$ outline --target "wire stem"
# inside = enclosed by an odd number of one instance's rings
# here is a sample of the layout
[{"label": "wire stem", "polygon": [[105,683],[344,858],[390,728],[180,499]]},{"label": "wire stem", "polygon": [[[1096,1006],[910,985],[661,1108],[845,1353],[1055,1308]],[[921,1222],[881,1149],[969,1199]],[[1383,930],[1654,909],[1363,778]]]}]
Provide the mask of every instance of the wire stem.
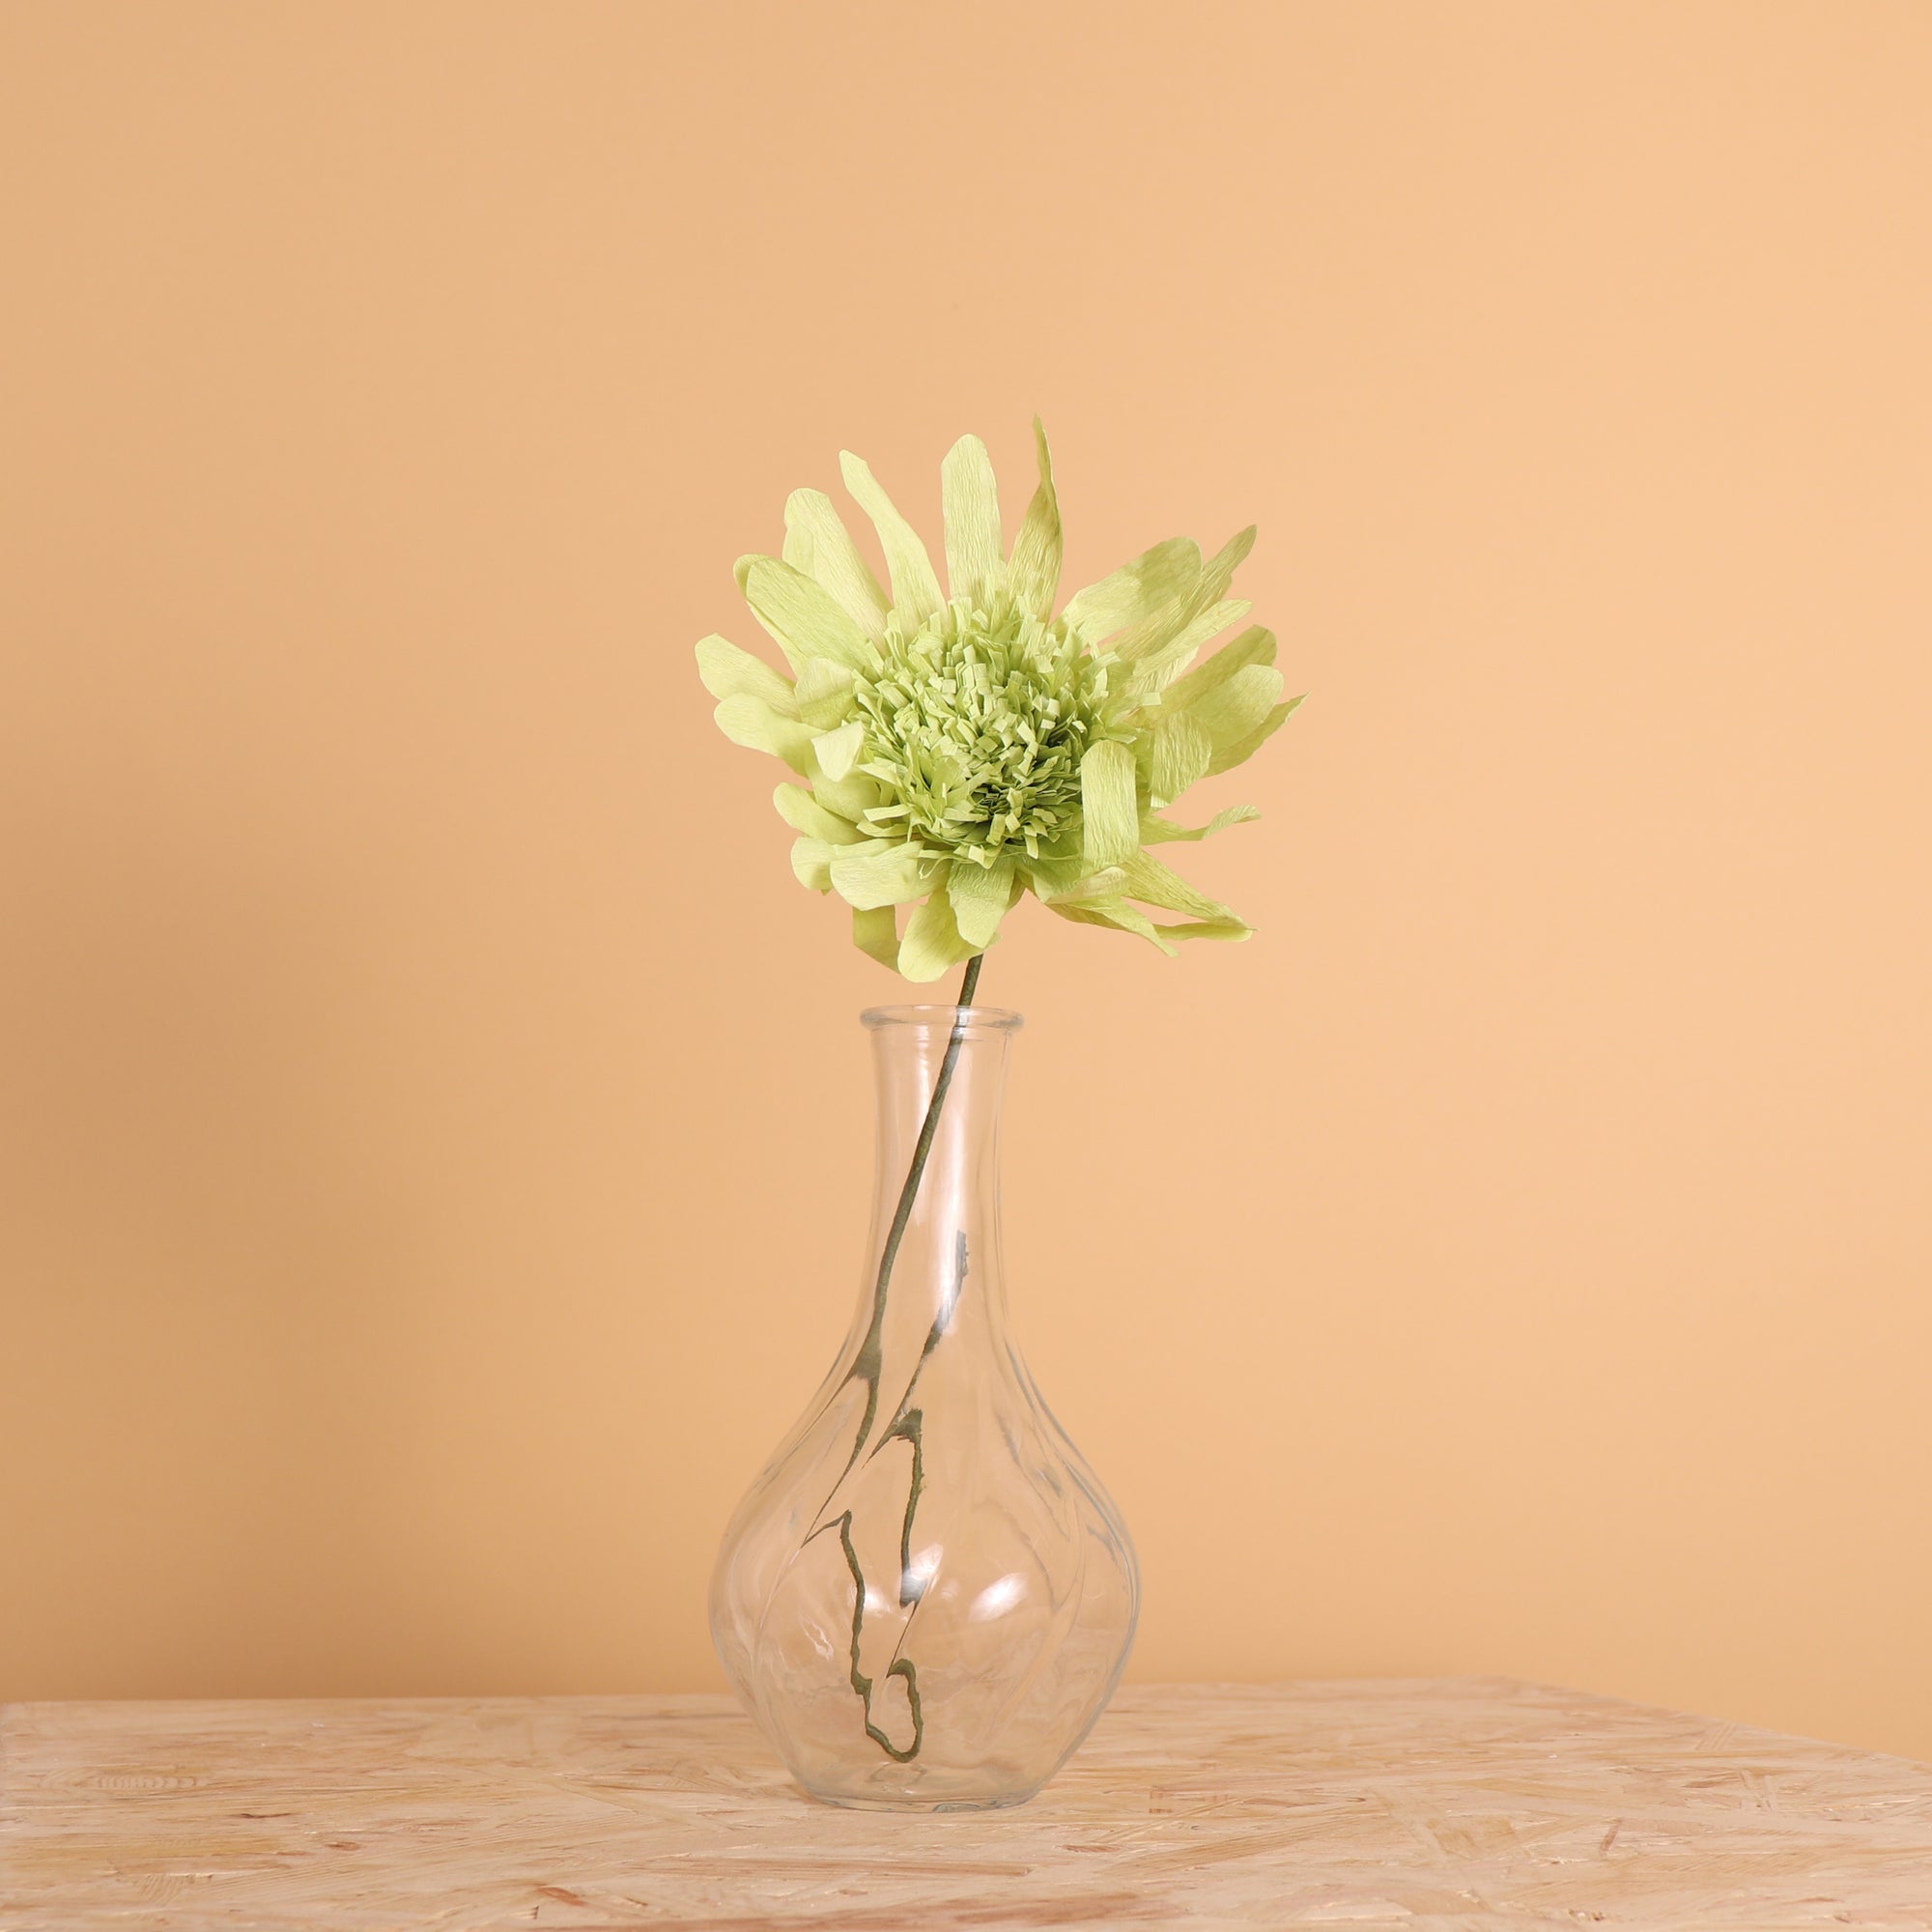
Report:
[{"label": "wire stem", "polygon": [[[823,1516],[864,1450],[878,1410],[883,1361],[882,1341],[891,1277],[931,1152],[944,1104],[954,1074],[984,956],[977,953],[966,965],[956,1001],[952,1030],[881,1255],[868,1328],[850,1375],[867,1382],[867,1404],[846,1464],[807,1542],[833,1525]],[[888,1673],[905,1679],[914,1729],[910,1747],[895,1747],[871,1715],[873,1681],[860,1666],[866,1595],[864,1578],[851,1536],[852,1511],[848,1508],[836,1521],[855,1590],[848,1679],[862,1704],[866,1732],[887,1754],[902,1764],[917,1756],[923,1746],[923,1722],[916,1670],[913,1661],[895,1655]],[[908,1435],[915,1462],[901,1538],[902,1573],[923,1480],[922,1445],[916,1429]],[[907,1419],[903,1401],[892,1426],[903,1435]],[[936,1325],[920,1359],[922,1368],[940,1332]]]}]

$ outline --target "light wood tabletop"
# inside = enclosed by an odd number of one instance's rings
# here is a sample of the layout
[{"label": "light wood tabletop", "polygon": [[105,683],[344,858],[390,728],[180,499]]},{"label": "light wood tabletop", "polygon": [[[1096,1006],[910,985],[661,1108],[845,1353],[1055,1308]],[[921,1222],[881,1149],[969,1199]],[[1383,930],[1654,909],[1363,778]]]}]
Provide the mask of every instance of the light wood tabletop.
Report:
[{"label": "light wood tabletop", "polygon": [[1932,1927],[1932,1766],[1513,1680],[1474,1679],[1127,1688],[1062,1776],[1029,1805],[1009,1811],[913,1816],[835,1810],[802,1798],[737,1708],[715,1696],[18,1704],[0,1713],[0,1925],[7,1932],[81,1932],[103,1927],[389,1930],[393,1928],[843,1928],[843,1932],[1045,1926],[1433,1928],[1617,1927]]}]

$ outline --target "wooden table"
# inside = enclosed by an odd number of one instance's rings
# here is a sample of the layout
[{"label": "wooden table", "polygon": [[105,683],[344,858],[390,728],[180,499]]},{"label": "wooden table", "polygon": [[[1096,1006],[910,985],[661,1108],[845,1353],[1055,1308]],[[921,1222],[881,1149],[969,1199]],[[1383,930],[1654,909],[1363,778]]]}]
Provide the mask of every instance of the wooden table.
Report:
[{"label": "wooden table", "polygon": [[1505,1679],[1127,1689],[1062,1776],[1030,1805],[1007,1812],[909,1817],[827,1809],[799,1796],[736,1707],[715,1696],[375,1701],[25,1704],[0,1713],[0,1925],[7,1932],[88,1932],[88,1928],[839,1928],[841,1932],[1045,1926],[1457,1928],[1932,1926],[1932,1767]]}]

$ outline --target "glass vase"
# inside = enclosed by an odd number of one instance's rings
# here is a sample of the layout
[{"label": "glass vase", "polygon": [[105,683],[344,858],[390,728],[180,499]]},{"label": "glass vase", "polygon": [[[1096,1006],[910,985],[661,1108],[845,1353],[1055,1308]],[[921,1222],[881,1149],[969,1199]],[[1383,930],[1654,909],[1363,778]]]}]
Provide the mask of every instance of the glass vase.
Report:
[{"label": "glass vase", "polygon": [[876,1069],[877,1164],[867,1258],[853,1323],[830,1374],[738,1507],[722,1543],[709,1593],[713,1639],[736,1692],[804,1790],[831,1804],[889,1809],[962,1809],[1014,1804],[1035,1794],[1077,1747],[1109,1698],[1127,1658],[1136,1619],[1139,1581],[1132,1546],[1111,1499],[1038,1396],[1009,1331],[1001,1240],[996,1140],[1008,1052],[1021,1016],[990,1008],[910,1006],[866,1011]]}]

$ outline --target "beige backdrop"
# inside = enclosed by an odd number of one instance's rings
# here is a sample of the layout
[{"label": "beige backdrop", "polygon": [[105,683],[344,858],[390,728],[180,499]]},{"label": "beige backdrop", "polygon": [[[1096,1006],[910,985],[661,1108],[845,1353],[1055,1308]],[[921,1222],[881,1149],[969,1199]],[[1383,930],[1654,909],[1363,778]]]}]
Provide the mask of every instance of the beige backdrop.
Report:
[{"label": "beige backdrop", "polygon": [[1039,1381],[1123,1505],[1148,1576],[1139,1677],[1516,1672],[1932,1756],[1932,1513],[1927,521],[1932,496],[1932,11],[1876,0],[1168,6],[13,5],[0,22],[4,295],[4,1328],[0,1328],[0,1695],[396,1693],[712,1686],[703,1582],[723,1518],[827,1364],[855,1295],[870,1150],[861,1008],[893,988],[788,871],[769,764],[715,734],[690,645],[714,627],[753,643],[730,564],[779,541],[781,498],[857,448],[934,529],[939,455],[966,428],[988,438],[1017,513],[1036,408],[1056,439],[1074,583],[1165,535],[1263,528],[1245,582],[1309,705],[1212,804],[1251,796],[1267,814],[1191,862],[1262,933],[1181,960],[1027,911],[989,959],[983,997],[1025,1009],[1006,1151],[1015,1313]]}]

